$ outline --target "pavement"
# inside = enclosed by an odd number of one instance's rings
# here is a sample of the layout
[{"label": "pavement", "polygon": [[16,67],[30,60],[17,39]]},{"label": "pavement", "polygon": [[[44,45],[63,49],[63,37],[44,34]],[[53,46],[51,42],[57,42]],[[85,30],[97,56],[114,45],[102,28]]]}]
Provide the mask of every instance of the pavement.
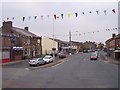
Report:
[{"label": "pavement", "polygon": [[111,63],[114,64],[120,65],[120,61],[114,59],[106,55],[106,52],[104,56],[105,58],[105,62]]},{"label": "pavement", "polygon": [[26,60],[22,60],[14,61],[3,63],[1,64],[3,65],[16,64],[17,63],[29,61],[27,58]]},{"label": "pavement", "polygon": [[120,61],[113,59],[107,56],[104,58],[106,58],[106,62],[115,64],[120,65]]}]

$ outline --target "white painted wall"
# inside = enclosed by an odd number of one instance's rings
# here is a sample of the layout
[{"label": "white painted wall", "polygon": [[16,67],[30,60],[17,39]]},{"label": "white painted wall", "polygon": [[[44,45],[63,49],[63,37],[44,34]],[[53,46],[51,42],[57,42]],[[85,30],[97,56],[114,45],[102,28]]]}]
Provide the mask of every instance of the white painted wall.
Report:
[{"label": "white painted wall", "polygon": [[48,38],[43,38],[42,41],[42,54],[46,54],[47,51],[48,55],[50,53],[52,53],[52,48],[56,48],[57,52],[58,50],[58,43],[55,41]]}]

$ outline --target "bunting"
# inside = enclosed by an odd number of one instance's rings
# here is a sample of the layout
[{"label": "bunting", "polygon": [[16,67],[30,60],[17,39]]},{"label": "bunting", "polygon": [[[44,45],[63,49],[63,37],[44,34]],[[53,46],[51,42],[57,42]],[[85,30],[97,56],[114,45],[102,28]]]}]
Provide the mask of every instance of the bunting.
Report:
[{"label": "bunting", "polygon": [[92,13],[90,10],[89,13]]},{"label": "bunting", "polygon": [[14,20],[14,17],[12,17],[12,20]]},{"label": "bunting", "polygon": [[50,15],[47,15],[47,16],[49,20]]},{"label": "bunting", "polygon": [[61,14],[62,20],[63,18],[63,14]]},{"label": "bunting", "polygon": [[23,23],[25,19],[25,18],[24,16],[23,19]]},{"label": "bunting", "polygon": [[[88,32],[80,33],[77,31],[76,30],[74,35],[73,33],[72,35],[77,36],[77,35],[81,36],[81,35],[94,34],[100,32],[102,32],[102,30],[96,30],[98,31],[94,31]],[[105,29],[105,31],[110,31],[108,32],[113,31],[116,30],[114,29],[118,30],[118,28],[113,28],[109,29]],[[61,34],[59,35],[54,35],[57,36],[63,36],[61,37],[65,36],[69,36],[70,35],[65,35]],[[77,33],[77,34],[76,35],[76,33]]]},{"label": "bunting", "polygon": [[57,17],[55,13],[54,16],[55,21]]},{"label": "bunting", "polygon": [[84,14],[86,13],[82,12],[83,15],[86,15]]},{"label": "bunting", "polygon": [[31,16],[29,16],[28,18],[30,21],[31,17]]},{"label": "bunting", "polygon": [[116,9],[112,9],[113,12],[116,13],[115,10]]},{"label": "bunting", "polygon": [[78,15],[78,13],[75,13],[76,18]]},{"label": "bunting", "polygon": [[99,12],[98,14],[99,11],[96,11],[96,12],[99,16]]},{"label": "bunting", "polygon": [[36,21],[37,17],[37,16],[34,17]]},{"label": "bunting", "polygon": [[70,13],[68,13],[68,17],[70,18]]},{"label": "bunting", "polygon": [[[35,16],[31,17],[33,16],[23,17],[25,16],[21,17],[10,17],[12,18],[9,17],[3,18],[3,22],[4,21],[8,20],[6,21],[11,20],[20,20],[22,17],[22,21],[24,21],[28,19],[29,20],[31,20],[31,18],[34,18],[34,20],[38,20],[36,19],[39,18],[36,14]],[[111,9],[111,13],[112,11],[115,15],[116,13],[116,9],[112,8],[114,9]],[[103,10],[104,15],[107,15],[108,10],[107,12],[107,10]],[[54,15],[54,16],[55,21],[58,17],[59,19],[59,16],[55,14]],[[100,11],[97,10],[95,11],[97,15],[100,15]],[[64,19],[64,14],[62,12],[61,17],[61,19]],[[71,16],[71,14],[69,13],[67,13],[68,18],[72,17]],[[74,13],[76,18],[78,17],[79,13]],[[90,11],[87,13],[94,14],[93,11]],[[40,15],[41,20],[45,19],[42,17],[44,17],[43,14],[41,17]],[[82,14],[85,15],[86,14],[83,10]],[[49,20],[50,16],[50,15],[46,15],[48,18]]]},{"label": "bunting", "polygon": [[108,11],[104,10],[104,14],[107,15],[106,11],[107,12]]},{"label": "bunting", "polygon": [[7,20],[9,20],[9,17],[7,17]]},{"label": "bunting", "polygon": [[41,17],[41,20],[43,20],[43,14]]}]

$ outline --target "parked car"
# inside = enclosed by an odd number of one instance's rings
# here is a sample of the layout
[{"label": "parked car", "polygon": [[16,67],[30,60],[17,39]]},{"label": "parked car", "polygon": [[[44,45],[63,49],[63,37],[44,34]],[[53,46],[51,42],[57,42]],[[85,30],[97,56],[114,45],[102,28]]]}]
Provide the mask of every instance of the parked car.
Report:
[{"label": "parked car", "polygon": [[97,53],[92,53],[90,57],[91,60],[97,60],[98,58],[98,57]]},{"label": "parked car", "polygon": [[66,54],[62,52],[60,52],[59,54],[58,52],[58,57],[61,58],[65,58],[66,56]]},{"label": "parked car", "polygon": [[42,59],[47,63],[53,62],[53,57],[51,55],[47,55]]},{"label": "parked car", "polygon": [[45,64],[45,61],[41,58],[35,58],[31,60],[30,59],[29,64],[30,66],[34,65],[38,65],[36,66],[40,65]]},{"label": "parked car", "polygon": [[88,53],[88,50],[83,50],[83,53]]},{"label": "parked car", "polygon": [[[49,54],[53,57],[53,53]],[[55,53],[55,58],[57,55],[57,53]]]}]

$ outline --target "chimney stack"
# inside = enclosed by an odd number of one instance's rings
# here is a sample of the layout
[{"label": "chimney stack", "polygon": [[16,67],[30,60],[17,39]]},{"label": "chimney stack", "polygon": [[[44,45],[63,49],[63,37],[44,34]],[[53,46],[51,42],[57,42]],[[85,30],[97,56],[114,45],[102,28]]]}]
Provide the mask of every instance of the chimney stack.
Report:
[{"label": "chimney stack", "polygon": [[28,31],[30,29],[28,27],[24,27],[24,29]]},{"label": "chimney stack", "polygon": [[5,22],[4,20],[3,25],[3,27],[8,28],[12,28],[12,21],[9,21]]},{"label": "chimney stack", "polygon": [[112,38],[114,38],[116,35],[117,34],[112,34]]}]

